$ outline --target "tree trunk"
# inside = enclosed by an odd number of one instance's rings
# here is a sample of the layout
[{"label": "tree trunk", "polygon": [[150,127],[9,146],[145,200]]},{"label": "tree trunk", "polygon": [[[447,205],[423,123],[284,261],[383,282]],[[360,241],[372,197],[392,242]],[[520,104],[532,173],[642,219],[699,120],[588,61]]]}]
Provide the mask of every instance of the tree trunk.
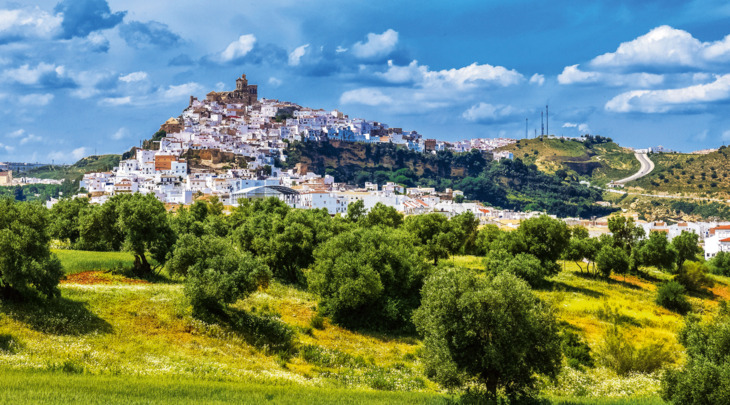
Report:
[{"label": "tree trunk", "polygon": [[152,271],[151,267],[144,254],[138,254],[140,255],[135,254],[134,270],[135,274],[140,275],[146,275],[151,273]]}]

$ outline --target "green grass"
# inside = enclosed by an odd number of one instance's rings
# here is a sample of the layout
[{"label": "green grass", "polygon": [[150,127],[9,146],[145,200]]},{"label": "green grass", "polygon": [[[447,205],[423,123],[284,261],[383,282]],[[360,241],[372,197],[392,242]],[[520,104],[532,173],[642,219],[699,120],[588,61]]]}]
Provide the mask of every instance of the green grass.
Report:
[{"label": "green grass", "polygon": [[118,165],[122,155],[108,154],[110,155],[99,155],[89,156],[81,159],[72,165],[68,166],[49,165],[36,168],[23,173],[25,176],[49,179],[66,180],[77,181],[81,179],[85,173],[109,171],[114,167]]},{"label": "green grass", "polygon": [[128,252],[99,252],[57,249],[52,250],[59,258],[66,274],[71,274],[88,271],[103,271],[115,269],[119,267],[129,268],[133,266],[134,262],[134,256]]},{"label": "green grass", "polygon": [[339,389],[294,385],[278,385],[241,382],[204,381],[171,378],[102,376],[83,374],[78,375],[57,373],[0,370],[0,403],[15,404],[58,404],[73,403],[96,404],[218,404],[241,403],[259,404],[264,403],[289,404],[354,404],[358,403],[379,404],[442,404],[448,402],[448,396],[431,393],[403,393],[366,390]]}]

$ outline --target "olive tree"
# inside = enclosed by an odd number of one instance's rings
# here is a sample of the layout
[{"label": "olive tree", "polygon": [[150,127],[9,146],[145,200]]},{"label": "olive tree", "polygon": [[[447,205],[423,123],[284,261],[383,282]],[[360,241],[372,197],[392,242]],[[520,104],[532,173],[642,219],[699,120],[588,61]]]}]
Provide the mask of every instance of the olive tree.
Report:
[{"label": "olive tree", "polygon": [[136,193],[121,200],[117,208],[118,216],[118,221],[117,225],[124,236],[124,249],[133,253],[135,257],[135,272],[142,274],[151,272],[152,268],[145,254],[149,252],[158,263],[163,264],[175,240],[175,235],[170,225],[169,220],[164,204],[157,199],[154,194],[143,195]]},{"label": "olive tree", "polygon": [[555,376],[559,370],[562,358],[559,328],[551,307],[535,296],[525,282],[510,273],[501,273],[491,279],[478,276],[466,269],[443,269],[427,278],[423,290],[422,306],[414,313],[414,322],[418,331],[424,337],[424,358],[428,377],[447,387],[458,387],[473,383],[482,384],[486,389],[488,395],[493,397],[500,391],[511,397],[521,397],[532,393],[537,381],[536,374]]},{"label": "olive tree", "polygon": [[17,203],[9,199],[0,199],[0,289],[11,290],[26,295],[37,292],[49,298],[60,295],[57,286],[63,274],[61,264],[57,257],[50,252],[49,218],[47,210],[39,205],[28,203]]}]

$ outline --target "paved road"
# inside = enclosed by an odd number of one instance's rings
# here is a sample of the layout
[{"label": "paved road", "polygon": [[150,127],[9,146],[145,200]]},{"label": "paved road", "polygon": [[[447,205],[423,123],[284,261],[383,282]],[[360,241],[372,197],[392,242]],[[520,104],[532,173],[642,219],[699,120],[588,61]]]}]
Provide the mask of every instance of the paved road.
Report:
[{"label": "paved road", "polygon": [[648,158],[647,154],[643,154],[635,153],[635,157],[640,161],[641,166],[639,171],[631,176],[614,182],[616,184],[624,184],[628,182],[636,180],[647,175],[653,170],[655,166],[653,162]]}]

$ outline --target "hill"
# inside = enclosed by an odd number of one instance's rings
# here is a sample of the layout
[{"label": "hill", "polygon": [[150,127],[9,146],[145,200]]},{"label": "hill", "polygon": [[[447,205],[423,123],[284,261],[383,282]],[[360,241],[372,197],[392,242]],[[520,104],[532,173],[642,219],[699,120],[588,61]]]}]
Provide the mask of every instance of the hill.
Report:
[{"label": "hill", "polygon": [[105,155],[94,155],[83,158],[71,165],[67,166],[53,165],[43,166],[24,172],[24,176],[47,179],[68,180],[75,183],[79,182],[85,173],[109,171],[119,164],[122,155],[110,154]]},{"label": "hill", "polygon": [[489,154],[475,150],[465,153],[456,153],[449,151],[440,151],[434,154],[417,152],[394,144],[371,144],[351,142],[292,142],[285,150],[287,160],[276,163],[286,170],[302,163],[309,170],[321,175],[333,175],[338,182],[363,186],[365,182],[383,184],[389,180],[410,187],[418,186],[431,187],[443,192],[446,188],[462,190],[467,199],[476,200],[498,207],[526,211],[534,210],[543,211],[562,217],[589,217],[606,215],[614,210],[594,204],[602,199],[600,191],[580,184],[575,177],[541,172],[534,164],[525,164],[521,159],[493,161]]},{"label": "hill", "polygon": [[[442,402],[447,398],[438,386],[424,377],[419,355],[422,344],[416,337],[379,334],[349,330],[332,324],[326,319],[320,324],[312,322],[317,306],[316,297],[300,289],[276,283],[235,305],[249,325],[259,325],[255,333],[246,333],[235,326],[206,324],[191,317],[178,280],[162,278],[156,283],[103,272],[117,266],[122,254],[65,251],[61,258],[69,275],[61,286],[62,298],[46,305],[5,302],[0,303],[0,364],[3,368],[0,386],[16,382],[12,390],[4,390],[0,398],[35,398],[48,387],[68,386],[57,393],[62,399],[77,387],[96,386],[95,395],[124,395],[114,387],[119,378],[137,387],[142,398],[164,395],[191,397],[216,393],[232,401],[247,392],[261,390],[278,402],[287,402],[278,387],[285,387],[288,393],[326,402],[340,402],[344,395],[355,402]],[[682,323],[680,316],[654,304],[655,287],[670,276],[650,269],[643,278],[614,276],[610,279],[595,278],[581,271],[573,262],[563,263],[564,270],[536,293],[554,304],[560,317],[590,346],[594,358],[614,315],[619,317],[621,327],[636,345],[660,340],[675,353],[674,364],[684,361],[675,336]],[[599,367],[581,370],[567,369],[553,382],[545,382],[541,394],[556,403],[558,398],[571,399],[565,403],[609,403],[590,398],[610,397],[637,400],[648,397],[644,403],[661,403],[656,396],[659,385],[659,374],[620,376]],[[696,310],[709,314],[720,300],[730,297],[730,279],[713,275],[716,285],[706,293],[689,298]],[[272,327],[279,321],[294,329],[297,351],[277,348]],[[449,259],[452,265],[483,269],[480,257],[456,256]],[[86,270],[95,267],[97,278]]]},{"label": "hill", "polygon": [[598,136],[589,138],[584,142],[573,139],[550,138],[545,136],[532,139],[522,139],[513,144],[502,147],[497,151],[509,151],[513,153],[515,158],[519,158],[529,164],[535,164],[541,170],[548,173],[554,173],[561,169],[586,179],[590,179],[593,184],[604,185],[611,181],[626,177],[636,172],[640,167],[631,150],[620,146],[609,139]]},{"label": "hill", "polygon": [[716,151],[705,154],[694,154],[672,153],[651,154],[650,157],[655,164],[655,168],[653,172],[633,183],[637,187],[658,192],[669,193],[683,193],[687,195],[704,196],[726,199],[730,198],[730,151],[726,147],[722,147]]}]

